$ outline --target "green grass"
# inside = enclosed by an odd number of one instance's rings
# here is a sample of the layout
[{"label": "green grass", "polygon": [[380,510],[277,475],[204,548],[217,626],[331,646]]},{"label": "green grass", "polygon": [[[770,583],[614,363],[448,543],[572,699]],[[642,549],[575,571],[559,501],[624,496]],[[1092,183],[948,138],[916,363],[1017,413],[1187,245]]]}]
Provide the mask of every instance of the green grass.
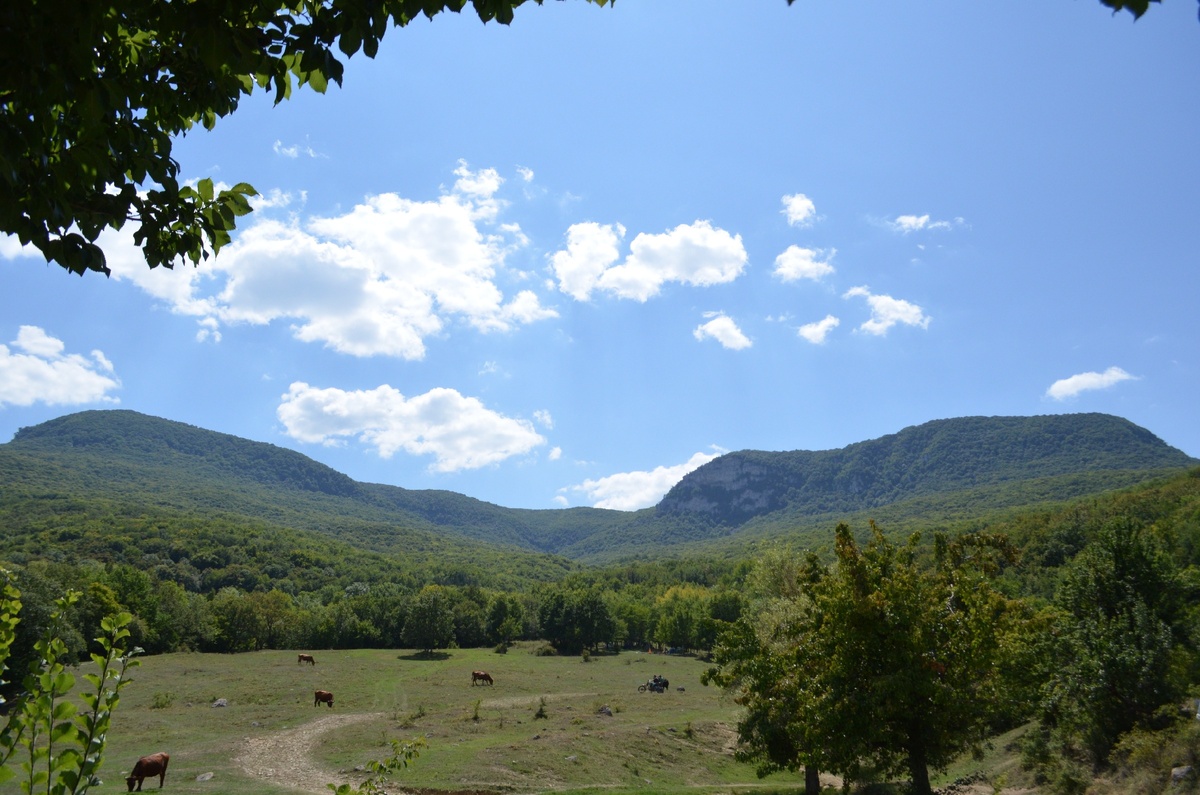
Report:
[{"label": "green grass", "polygon": [[[628,652],[591,657],[537,657],[520,644],[502,656],[486,649],[449,651],[430,660],[399,650],[316,651],[317,666],[297,665],[295,652],[269,651],[237,655],[177,654],[144,658],[124,692],[110,734],[99,793],[124,791],[123,775],[139,756],[165,749],[172,757],[166,785],[174,793],[221,793],[225,795],[273,795],[292,791],[246,775],[234,761],[252,738],[271,736],[333,714],[364,713],[366,719],[322,735],[313,752],[314,762],[328,777],[311,783],[314,792],[370,760],[388,755],[390,739],[423,738],[420,756],[397,780],[403,787],[450,791],[537,792],[547,791],[730,792],[749,786],[756,792],[802,790],[802,776],[776,775],[760,781],[750,765],[737,763],[732,756],[738,708],[717,690],[699,684],[705,664],[693,658]],[[670,693],[638,693],[636,687],[656,672],[671,680]],[[315,688],[334,692],[335,708],[313,707]],[[471,685],[471,670],[488,670],[496,680],[493,687]],[[212,771],[212,780],[198,783],[197,775]],[[210,706],[218,697],[228,700],[226,708]],[[11,782],[0,793],[18,792]],[[598,711],[607,704],[611,718]],[[543,706],[546,718],[534,717]]]}]

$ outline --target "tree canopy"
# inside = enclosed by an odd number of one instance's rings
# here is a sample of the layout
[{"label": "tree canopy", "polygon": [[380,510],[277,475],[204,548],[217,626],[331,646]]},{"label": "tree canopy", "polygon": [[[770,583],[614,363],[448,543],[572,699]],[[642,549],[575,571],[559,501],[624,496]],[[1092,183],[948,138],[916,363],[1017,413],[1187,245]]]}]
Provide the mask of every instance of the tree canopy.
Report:
[{"label": "tree canopy", "polygon": [[[276,104],[304,85],[323,93],[330,82],[342,84],[344,58],[362,52],[373,58],[387,29],[447,11],[459,12],[470,5],[482,21],[509,24],[522,0],[195,0],[171,3],[141,0],[81,4],[70,0],[14,0],[0,4],[0,35],[7,44],[0,51],[0,234],[10,234],[73,273],[110,272],[97,239],[104,230],[136,224],[133,238],[150,267],[171,267],[179,261],[201,262],[229,242],[238,217],[249,213],[256,190],[244,181],[220,190],[209,178],[189,185],[172,153],[173,140],[199,124],[209,130],[256,89],[273,92]],[[1106,6],[1141,16],[1155,0],[1100,0]],[[603,7],[615,0],[585,0]]]},{"label": "tree canopy", "polygon": [[[150,267],[170,267],[185,258],[196,264],[228,243],[237,218],[250,212],[255,189],[244,182],[219,191],[208,178],[188,186],[172,153],[173,139],[199,124],[209,130],[256,89],[273,91],[276,104],[302,85],[323,93],[330,82],[342,84],[342,56],[375,55],[386,30],[446,11],[459,12],[469,4],[482,20],[508,24],[523,0],[199,0],[177,3],[140,0],[82,4],[65,0],[16,0],[0,5],[0,35],[7,44],[0,51],[0,233],[13,234],[71,272],[110,271],[97,240],[102,231],[135,223],[134,239]],[[604,6],[610,0],[586,0]]]},{"label": "tree canopy", "polygon": [[703,679],[732,691],[748,711],[739,725],[742,757],[758,761],[761,772],[807,767],[814,781],[816,769],[825,769],[856,780],[869,768],[882,775],[908,774],[914,793],[930,794],[929,769],[944,769],[960,752],[980,746],[1008,697],[1003,680],[1006,635],[1015,627],[1013,607],[988,584],[1001,563],[1012,560],[1013,551],[1004,539],[980,535],[937,541],[935,565],[926,568],[917,562],[917,535],[903,547],[893,546],[873,524],[870,543],[860,547],[845,524],[836,527],[835,564],[827,569],[812,555],[801,566],[768,557],[766,563],[788,571],[773,575],[775,596],[721,637],[713,653],[716,664]]}]

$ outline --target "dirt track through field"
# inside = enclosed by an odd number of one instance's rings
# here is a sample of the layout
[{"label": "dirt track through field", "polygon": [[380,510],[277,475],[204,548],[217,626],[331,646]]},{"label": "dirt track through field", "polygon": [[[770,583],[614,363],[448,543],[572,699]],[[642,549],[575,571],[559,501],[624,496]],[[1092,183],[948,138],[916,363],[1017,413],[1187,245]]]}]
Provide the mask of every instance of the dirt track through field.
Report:
[{"label": "dirt track through field", "polygon": [[318,767],[313,758],[313,749],[319,744],[325,733],[378,716],[370,713],[328,715],[298,727],[266,736],[245,738],[243,749],[233,760],[248,776],[265,780],[277,785],[315,794],[326,794],[330,792],[326,784],[359,783],[335,771]]}]

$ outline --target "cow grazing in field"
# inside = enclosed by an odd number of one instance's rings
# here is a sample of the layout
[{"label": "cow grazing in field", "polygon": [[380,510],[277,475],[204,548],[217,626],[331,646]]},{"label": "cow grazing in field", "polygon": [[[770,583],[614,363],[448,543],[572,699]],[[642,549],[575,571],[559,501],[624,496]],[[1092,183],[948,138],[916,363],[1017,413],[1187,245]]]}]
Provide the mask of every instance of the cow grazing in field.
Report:
[{"label": "cow grazing in field", "polygon": [[311,665],[315,665],[315,661],[314,657],[310,654],[298,654],[298,664],[307,663]]},{"label": "cow grazing in field", "polygon": [[160,775],[160,789],[164,785],[169,759],[169,754],[165,752],[159,752],[139,759],[135,764],[130,774],[126,779],[128,791],[132,792],[136,790],[141,791],[144,778]]},{"label": "cow grazing in field", "polygon": [[333,706],[333,695],[330,691],[318,690],[314,694],[314,706],[317,706],[322,703],[327,704],[331,709]]},{"label": "cow grazing in field", "polygon": [[493,679],[490,674],[484,671],[472,671],[472,686],[475,686],[477,682],[482,682],[492,686],[494,683]]}]

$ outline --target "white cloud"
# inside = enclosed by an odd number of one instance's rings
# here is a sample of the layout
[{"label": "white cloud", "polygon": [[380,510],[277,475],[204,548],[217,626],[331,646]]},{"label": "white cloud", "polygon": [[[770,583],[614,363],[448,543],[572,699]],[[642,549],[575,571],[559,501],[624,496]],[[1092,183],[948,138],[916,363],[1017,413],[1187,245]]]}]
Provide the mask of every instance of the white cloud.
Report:
[{"label": "white cloud", "polygon": [[558,281],[558,289],[579,301],[587,301],[602,275],[620,256],[617,242],[625,236],[625,229],[620,225],[602,225],[591,221],[572,225],[567,232],[567,249],[555,252],[550,258],[550,265]]},{"label": "white cloud", "polygon": [[434,455],[431,471],[452,472],[496,464],[510,457],[527,453],[546,442],[528,421],[510,418],[488,409],[476,398],[464,396],[452,389],[438,388],[409,399],[387,384],[371,390],[347,391],[335,388],[319,389],[302,382],[294,382],[276,411],[289,436],[303,442],[338,445],[348,436],[374,448],[381,458],[389,458],[401,450],[412,455]]},{"label": "white cloud", "polygon": [[562,455],[562,451],[561,447],[556,446],[550,450],[547,456],[550,461],[555,461],[560,460]]},{"label": "white cloud", "polygon": [[516,169],[522,180],[527,183],[532,182],[535,176],[533,170],[524,166],[518,166]]},{"label": "white cloud", "polygon": [[1131,375],[1119,367],[1113,366],[1102,372],[1087,372],[1074,375],[1054,382],[1046,392],[1047,396],[1061,401],[1076,396],[1081,392],[1109,388],[1123,381],[1130,380],[1137,380],[1136,376]]},{"label": "white cloud", "polygon": [[551,266],[558,279],[559,289],[578,300],[588,300],[592,291],[598,288],[619,297],[643,302],[658,294],[663,284],[673,282],[695,286],[709,286],[733,281],[742,273],[748,258],[740,236],[712,226],[709,221],[697,221],[691,224],[682,224],[662,234],[638,234],[630,244],[630,254],[623,262],[614,265],[619,255],[617,243],[625,234],[624,227],[599,225],[591,222],[573,225],[568,231],[567,249],[551,255]]},{"label": "white cloud", "polygon": [[833,249],[829,251],[810,249],[792,245],[776,257],[774,275],[786,282],[808,279],[816,281],[836,271],[829,262],[837,251]]},{"label": "white cloud", "polygon": [[296,159],[302,154],[311,158],[319,158],[324,156],[315,151],[309,144],[294,144],[290,146],[283,145],[282,141],[277,139],[274,143],[273,150],[276,154],[291,159]]},{"label": "white cloud", "polygon": [[554,426],[553,418],[550,412],[546,410],[535,410],[533,415],[536,422],[548,430],[552,430]]},{"label": "white cloud", "polygon": [[840,325],[840,320],[836,317],[832,315],[828,315],[821,320],[801,326],[796,330],[799,336],[814,344],[823,344],[826,340],[829,333],[835,328]]},{"label": "white cloud", "polygon": [[799,194],[786,195],[782,197],[784,208],[783,212],[789,225],[804,227],[811,226],[815,217],[815,204],[805,194]]},{"label": "white cloud", "polygon": [[49,405],[78,405],[96,402],[115,403],[120,402],[108,394],[121,386],[112,364],[100,350],[93,350],[89,356],[65,353],[65,344],[60,340],[50,336],[40,327],[26,325],[19,328],[17,339],[12,342],[12,349],[0,344],[0,408],[6,405],[29,406],[39,402]]},{"label": "white cloud", "polygon": [[669,467],[660,466],[651,471],[640,471],[620,473],[597,479],[589,479],[580,484],[562,490],[584,494],[593,507],[629,511],[637,510],[655,505],[668,491],[686,475],[706,463],[718,457],[723,451],[712,453],[696,453],[685,463]]},{"label": "white cloud", "polygon": [[718,341],[723,347],[733,350],[741,350],[752,346],[752,341],[742,332],[733,319],[722,313],[707,313],[705,317],[712,317],[709,321],[698,326],[692,333],[697,340],[713,339]]},{"label": "white cloud", "polygon": [[181,313],[199,318],[208,339],[220,339],[211,321],[223,324],[288,322],[298,340],[321,343],[335,351],[356,356],[387,355],[413,360],[425,356],[425,340],[459,321],[483,333],[502,332],[558,315],[528,289],[506,298],[497,281],[510,273],[504,266],[506,254],[527,242],[517,225],[495,223],[501,204],[493,195],[503,182],[492,168],[473,172],[460,162],[453,191],[431,201],[410,200],[391,193],[371,196],[344,214],[306,221],[263,218],[247,226],[219,255],[200,268],[147,269],[128,232],[106,232],[102,239],[115,278],[128,279]]},{"label": "white cloud", "polygon": [[898,323],[923,328],[927,328],[931,318],[925,314],[921,307],[908,301],[885,295],[873,295],[866,286],[858,286],[847,291],[843,297],[848,298],[858,296],[865,297],[872,312],[871,318],[858,327],[864,332],[880,336],[885,335],[890,328]]},{"label": "white cloud", "polygon": [[907,234],[922,230],[948,230],[965,223],[961,217],[955,218],[953,222],[942,220],[932,221],[929,214],[919,216],[915,215],[900,215],[895,220],[886,222],[892,230],[903,234]]},{"label": "white cloud", "polygon": [[0,258],[7,259],[15,259],[18,257],[42,257],[41,252],[31,244],[22,246],[17,235],[0,235]]}]

